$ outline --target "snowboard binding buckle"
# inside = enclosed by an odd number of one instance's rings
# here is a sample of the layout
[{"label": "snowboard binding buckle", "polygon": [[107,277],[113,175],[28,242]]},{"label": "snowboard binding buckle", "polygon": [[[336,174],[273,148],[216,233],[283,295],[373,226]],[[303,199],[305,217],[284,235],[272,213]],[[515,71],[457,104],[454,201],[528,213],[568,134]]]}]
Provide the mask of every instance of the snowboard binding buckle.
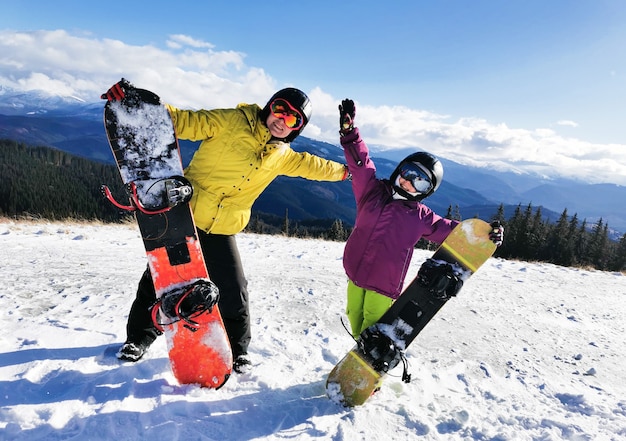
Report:
[{"label": "snowboard binding buckle", "polygon": [[167,196],[168,206],[173,207],[177,205],[189,202],[193,193],[193,189],[190,182],[183,177],[176,176],[176,177],[165,179],[164,182]]},{"label": "snowboard binding buckle", "polygon": [[[179,321],[184,322],[183,326],[195,333],[201,325],[192,319],[206,311],[211,312],[219,299],[219,291],[216,285],[211,281],[207,279],[200,279],[190,285],[173,290],[161,296],[152,307],[152,318],[153,322],[159,331],[163,332],[163,325],[167,325]],[[159,319],[162,315],[166,321],[162,323]]]}]

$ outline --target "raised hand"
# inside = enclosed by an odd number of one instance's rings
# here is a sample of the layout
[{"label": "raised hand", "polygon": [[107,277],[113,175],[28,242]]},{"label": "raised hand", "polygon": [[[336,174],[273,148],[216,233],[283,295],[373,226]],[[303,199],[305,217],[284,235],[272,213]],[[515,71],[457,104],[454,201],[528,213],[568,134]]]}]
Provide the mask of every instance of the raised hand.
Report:
[{"label": "raised hand", "polygon": [[353,101],[349,99],[344,99],[339,106],[340,120],[339,119],[340,126],[339,132],[342,137],[352,131],[354,127],[354,122],[356,111],[355,105]]}]

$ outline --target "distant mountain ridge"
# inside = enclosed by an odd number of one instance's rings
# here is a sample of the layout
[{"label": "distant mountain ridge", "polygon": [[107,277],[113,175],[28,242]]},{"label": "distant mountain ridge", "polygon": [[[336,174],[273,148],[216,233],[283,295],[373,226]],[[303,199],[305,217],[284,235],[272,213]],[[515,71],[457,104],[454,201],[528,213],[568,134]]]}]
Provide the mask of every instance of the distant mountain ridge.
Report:
[{"label": "distant mountain ridge", "polygon": [[[626,232],[626,193],[626,187],[610,184],[587,184],[565,179],[544,180],[539,177],[465,166],[446,158],[441,158],[445,172],[443,185],[428,201],[428,205],[443,216],[450,207],[458,206],[463,218],[477,216],[488,218],[494,214],[501,203],[505,205],[505,216],[512,216],[517,205],[541,207],[545,218],[555,221],[566,208],[570,216],[577,214],[579,219],[592,224],[601,218],[612,229],[614,238]],[[18,93],[0,87],[0,138],[15,140],[33,145],[49,146],[97,161],[114,163],[104,132],[102,121],[103,103],[86,103],[76,99],[55,97],[40,93]],[[313,219],[339,219],[351,225],[354,221],[355,203],[349,183],[326,183],[283,177],[278,177],[257,201],[254,208],[260,211],[296,220]],[[304,151],[344,163],[343,151],[339,146],[299,136],[292,144],[293,150]],[[372,147],[372,155],[376,164],[378,176],[384,178],[389,176],[400,159],[418,148],[401,151],[382,151]],[[180,141],[185,164],[190,160],[196,147],[195,143]]]}]

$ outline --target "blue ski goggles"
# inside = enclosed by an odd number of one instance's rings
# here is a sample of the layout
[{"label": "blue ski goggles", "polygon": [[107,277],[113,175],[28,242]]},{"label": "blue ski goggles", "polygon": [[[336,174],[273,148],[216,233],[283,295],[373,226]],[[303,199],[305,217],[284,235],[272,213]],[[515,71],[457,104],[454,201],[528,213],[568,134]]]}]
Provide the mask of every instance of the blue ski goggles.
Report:
[{"label": "blue ski goggles", "polygon": [[413,162],[408,162],[401,165],[399,172],[399,175],[405,180],[410,182],[417,192],[424,194],[430,192],[433,187],[431,180],[426,171]]}]

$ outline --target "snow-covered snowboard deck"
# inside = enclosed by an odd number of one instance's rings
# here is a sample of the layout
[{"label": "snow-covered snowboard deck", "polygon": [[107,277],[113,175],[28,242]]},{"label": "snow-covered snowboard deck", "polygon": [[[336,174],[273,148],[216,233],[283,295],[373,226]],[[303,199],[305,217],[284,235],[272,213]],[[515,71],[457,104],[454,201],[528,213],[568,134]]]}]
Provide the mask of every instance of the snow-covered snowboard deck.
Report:
[{"label": "snow-covered snowboard deck", "polygon": [[[121,101],[108,101],[104,110],[104,123],[108,139],[119,169],[122,180],[129,192],[130,205],[124,207],[134,212],[146,250],[148,261],[158,300],[175,290],[184,290],[195,283],[211,283],[206,268],[190,207],[188,202],[168,207],[166,183],[173,177],[183,178],[183,168],[178,143],[170,114],[157,95],[147,90],[133,89],[132,95],[124,97]],[[171,320],[161,313],[154,317],[166,317],[160,324],[165,334],[173,373],[181,384],[197,383],[204,387],[219,388],[228,380],[232,367],[232,352],[217,304],[211,311],[206,310],[193,317],[193,323],[183,320]]]},{"label": "snow-covered snowboard deck", "polygon": [[[404,291],[374,327],[390,338],[398,349],[405,350],[447,301],[433,296],[416,278]],[[380,388],[386,371],[374,368],[374,361],[362,349],[358,343],[346,356],[341,359],[328,376],[326,386],[328,396],[334,401],[349,407],[361,405],[376,391]],[[434,253],[432,259],[436,261],[445,261],[457,267],[461,273],[464,283],[494,253],[496,246],[489,238],[491,227],[488,223],[478,219],[469,219],[459,224]]]}]

